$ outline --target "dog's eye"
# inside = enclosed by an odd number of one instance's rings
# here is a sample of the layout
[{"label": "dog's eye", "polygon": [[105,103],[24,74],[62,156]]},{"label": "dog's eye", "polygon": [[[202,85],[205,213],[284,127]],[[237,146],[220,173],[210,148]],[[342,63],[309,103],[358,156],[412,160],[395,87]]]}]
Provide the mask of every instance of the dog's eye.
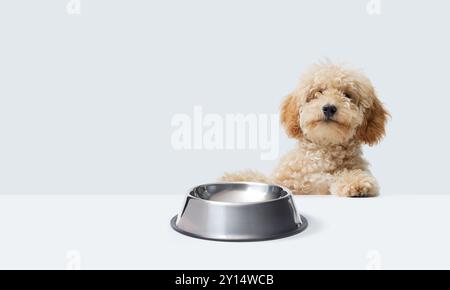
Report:
[{"label": "dog's eye", "polygon": [[344,93],[345,98],[352,99],[351,95],[348,93]]}]

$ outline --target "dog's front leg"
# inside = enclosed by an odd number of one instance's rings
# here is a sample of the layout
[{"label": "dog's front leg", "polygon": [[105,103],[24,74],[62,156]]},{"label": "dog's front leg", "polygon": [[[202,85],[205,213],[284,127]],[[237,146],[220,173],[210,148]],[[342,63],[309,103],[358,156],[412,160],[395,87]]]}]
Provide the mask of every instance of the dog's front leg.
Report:
[{"label": "dog's front leg", "polygon": [[379,192],[378,184],[376,180],[369,171],[360,169],[356,169],[350,170],[347,169],[340,171],[335,174],[335,180],[330,186],[330,193],[338,196],[353,197],[370,197],[377,196]]},{"label": "dog's front leg", "polygon": [[325,195],[329,194],[329,185],[334,179],[333,175],[328,173],[313,173],[305,174],[297,172],[289,172],[289,174],[285,175],[279,173],[275,175],[273,182],[282,186],[286,187],[291,190],[293,194],[306,195],[311,195],[315,194],[320,195]]}]

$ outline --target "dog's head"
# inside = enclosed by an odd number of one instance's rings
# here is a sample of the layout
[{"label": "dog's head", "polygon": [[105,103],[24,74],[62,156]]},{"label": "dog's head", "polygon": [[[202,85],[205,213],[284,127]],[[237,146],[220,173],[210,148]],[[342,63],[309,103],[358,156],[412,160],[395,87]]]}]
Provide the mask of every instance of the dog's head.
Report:
[{"label": "dog's head", "polygon": [[379,100],[369,79],[358,71],[346,68],[333,64],[320,64],[314,66],[302,77],[298,86],[284,101],[281,108],[281,121],[290,137],[300,139],[305,138],[310,141],[321,145],[338,144],[344,144],[355,139],[369,145],[376,144],[385,135],[385,125],[388,114]]}]

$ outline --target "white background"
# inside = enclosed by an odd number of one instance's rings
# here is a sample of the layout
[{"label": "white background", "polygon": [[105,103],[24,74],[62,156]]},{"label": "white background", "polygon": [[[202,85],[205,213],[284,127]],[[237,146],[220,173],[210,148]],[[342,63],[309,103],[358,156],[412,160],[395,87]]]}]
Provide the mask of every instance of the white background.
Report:
[{"label": "white background", "polygon": [[450,199],[449,195],[393,195],[370,199],[354,199],[329,196],[294,196],[296,207],[309,221],[308,228],[300,234],[281,239],[261,242],[220,242],[197,239],[182,235],[170,228],[169,221],[176,213],[175,208],[183,198],[183,194],[175,195],[108,195],[82,196],[76,195],[0,196],[0,229],[2,236],[0,243],[0,268],[77,269],[262,269],[448,269],[450,264],[448,222],[450,215],[447,209]]},{"label": "white background", "polygon": [[[261,161],[259,151],[174,151],[170,142],[172,117],[177,113],[192,114],[194,105],[201,105],[205,113],[277,113],[280,101],[295,85],[300,74],[309,65],[325,58],[346,62],[365,71],[372,80],[392,116],[384,143],[365,151],[385,195],[408,194],[449,194],[447,182],[450,140],[448,136],[449,96],[448,68],[450,63],[448,34],[450,6],[449,1],[381,1],[381,15],[370,15],[365,8],[368,1],[255,1],[139,1],[81,0],[81,14],[67,14],[66,6],[69,1],[23,1],[1,1],[0,6],[0,194],[7,194],[158,194],[184,193],[187,188],[198,183],[213,181],[225,171],[254,167],[268,173],[276,161]],[[292,147],[294,143],[280,132],[281,154]]]}]

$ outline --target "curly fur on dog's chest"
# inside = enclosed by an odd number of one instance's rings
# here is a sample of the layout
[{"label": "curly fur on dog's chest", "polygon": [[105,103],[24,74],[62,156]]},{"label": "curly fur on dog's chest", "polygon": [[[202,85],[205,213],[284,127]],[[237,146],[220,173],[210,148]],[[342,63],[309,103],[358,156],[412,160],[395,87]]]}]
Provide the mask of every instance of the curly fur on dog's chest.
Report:
[{"label": "curly fur on dog's chest", "polygon": [[336,145],[322,146],[312,143],[300,142],[297,147],[289,152],[280,162],[280,166],[287,167],[291,170],[304,174],[317,173],[333,173],[344,168],[351,169],[367,169],[367,163],[363,160],[362,155],[361,146],[356,142],[352,142],[347,145]]},{"label": "curly fur on dog's chest", "polygon": [[292,150],[280,160],[279,166],[275,169],[273,177],[274,182],[289,187],[294,193],[307,194],[329,194],[329,185],[335,181],[335,174],[344,170],[352,170],[357,169],[366,170],[368,166],[367,162],[362,157],[361,145],[357,142],[351,142],[346,145],[336,145],[322,146],[312,143],[304,142],[300,142],[296,148]]}]

